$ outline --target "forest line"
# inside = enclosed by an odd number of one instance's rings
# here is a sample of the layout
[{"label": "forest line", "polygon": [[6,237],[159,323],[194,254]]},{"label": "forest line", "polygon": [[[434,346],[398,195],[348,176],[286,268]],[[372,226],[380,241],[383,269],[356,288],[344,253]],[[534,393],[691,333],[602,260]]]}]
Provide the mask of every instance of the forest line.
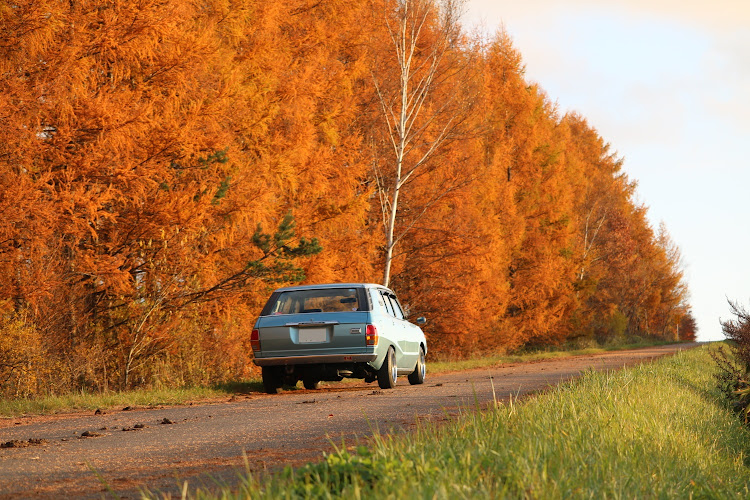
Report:
[{"label": "forest line", "polygon": [[433,354],[451,357],[565,343],[616,342],[637,337],[692,339],[696,335],[678,249],[664,227],[653,229],[618,156],[582,115],[561,112],[538,85],[526,79],[521,55],[503,31],[489,38],[471,36],[459,23],[460,2],[449,0],[198,1],[166,0],[68,2],[25,0],[0,8],[0,246],[0,391],[7,395],[27,395],[79,389],[100,390],[159,384],[192,385],[243,378],[252,371],[249,337],[255,318],[272,288],[288,283],[388,282],[413,314],[430,318],[425,330]]}]

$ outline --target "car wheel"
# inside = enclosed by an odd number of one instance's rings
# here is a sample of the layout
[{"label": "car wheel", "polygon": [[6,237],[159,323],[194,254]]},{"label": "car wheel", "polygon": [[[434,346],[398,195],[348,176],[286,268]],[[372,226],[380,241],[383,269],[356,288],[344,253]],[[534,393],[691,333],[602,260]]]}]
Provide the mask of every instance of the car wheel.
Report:
[{"label": "car wheel", "polygon": [[419,356],[413,372],[408,375],[408,380],[411,385],[423,384],[425,379],[426,373],[426,367],[424,350],[421,346],[420,349]]},{"label": "car wheel", "polygon": [[377,376],[379,388],[388,389],[395,387],[397,376],[397,367],[395,357],[395,353],[392,347],[390,347],[382,366],[378,371]]},{"label": "car wheel", "polygon": [[263,366],[262,369],[262,379],[265,392],[269,394],[278,394],[282,385],[282,380],[278,372],[275,367]]},{"label": "car wheel", "polygon": [[304,378],[303,381],[303,385],[305,389],[310,390],[315,390],[319,389],[320,385],[320,383],[318,380],[309,378]]}]

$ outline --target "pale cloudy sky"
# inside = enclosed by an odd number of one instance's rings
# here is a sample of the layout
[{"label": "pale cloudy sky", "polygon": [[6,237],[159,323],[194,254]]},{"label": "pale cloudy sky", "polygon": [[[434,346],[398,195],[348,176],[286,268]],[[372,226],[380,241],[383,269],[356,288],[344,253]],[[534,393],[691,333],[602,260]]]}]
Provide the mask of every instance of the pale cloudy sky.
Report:
[{"label": "pale cloudy sky", "polygon": [[503,28],[510,34],[526,65],[527,78],[538,83],[562,111],[578,111],[625,160],[625,172],[638,183],[639,201],[647,205],[654,228],[663,220],[682,253],[700,340],[722,339],[719,319],[729,319],[727,297],[750,307],[750,113],[750,0],[493,0],[469,0],[464,22],[467,27],[479,25],[487,34]]}]

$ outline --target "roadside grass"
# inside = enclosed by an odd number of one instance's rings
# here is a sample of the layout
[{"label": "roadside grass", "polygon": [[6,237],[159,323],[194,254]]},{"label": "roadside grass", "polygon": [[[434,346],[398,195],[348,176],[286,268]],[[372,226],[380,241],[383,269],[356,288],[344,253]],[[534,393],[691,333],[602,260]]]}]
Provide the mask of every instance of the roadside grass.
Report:
[{"label": "roadside grass", "polygon": [[[81,392],[60,395],[13,398],[0,398],[0,418],[10,418],[25,415],[40,415],[101,409],[130,406],[159,406],[180,405],[226,397],[237,394],[264,393],[261,378],[257,377],[242,381],[231,382],[209,386],[173,388],[139,389],[129,391]],[[510,355],[491,355],[462,360],[428,361],[428,373],[434,374],[498,366],[509,363],[523,363],[555,358],[594,354],[610,351],[668,344],[662,341],[640,341],[642,342],[605,347],[592,347],[583,349],[561,350],[556,349],[540,350]],[[357,379],[344,379],[342,383],[362,383]]]},{"label": "roadside grass", "polygon": [[431,373],[440,373],[498,366],[505,364],[530,362],[576,356],[597,354],[608,352],[634,349],[679,343],[655,340],[642,340],[637,342],[607,346],[594,345],[581,348],[550,348],[533,350],[510,354],[499,354],[461,360],[441,360],[429,362],[428,368]]},{"label": "roadside grass", "polygon": [[0,399],[0,417],[16,417],[24,415],[43,415],[67,412],[71,412],[131,406],[151,407],[187,404],[191,402],[204,401],[225,397],[234,394],[261,390],[262,385],[259,380],[242,383],[236,383],[211,387],[204,387],[149,389],[115,392],[94,393],[88,392],[80,392],[62,395],[31,398]]},{"label": "roadside grass", "polygon": [[388,436],[376,435],[369,448],[360,446],[355,451],[342,447],[322,461],[259,479],[249,473],[239,488],[214,491],[184,489],[184,498],[217,498],[499,498],[750,498],[750,430],[743,426],[715,389],[715,365],[707,346],[686,351],[654,362],[615,372],[587,372],[580,378],[532,398],[498,404],[486,411],[467,411],[446,425],[421,424],[415,433]]}]

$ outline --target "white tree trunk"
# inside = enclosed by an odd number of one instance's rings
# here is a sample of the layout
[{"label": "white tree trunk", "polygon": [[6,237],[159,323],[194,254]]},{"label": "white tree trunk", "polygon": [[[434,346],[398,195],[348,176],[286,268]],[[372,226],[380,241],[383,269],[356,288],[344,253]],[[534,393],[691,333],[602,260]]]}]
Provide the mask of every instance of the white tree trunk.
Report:
[{"label": "white tree trunk", "polygon": [[[392,41],[399,73],[397,78],[372,73],[373,79],[387,128],[387,134],[393,151],[394,169],[390,185],[378,187],[390,191],[389,195],[381,197],[386,240],[383,285],[389,286],[395,247],[413,225],[414,220],[397,234],[396,224],[402,188],[418,170],[426,168],[429,161],[436,151],[444,144],[456,127],[458,114],[467,113],[467,109],[456,110],[453,105],[456,93],[448,93],[449,97],[443,102],[435,103],[426,111],[425,103],[432,97],[437,87],[444,84],[446,74],[460,71],[455,67],[443,67],[443,61],[460,31],[459,19],[464,0],[399,0],[397,14],[385,13],[387,27]],[[438,35],[427,48],[423,31],[437,9],[439,22]],[[424,132],[429,129],[433,132],[431,138],[425,139]],[[395,85],[388,85],[390,81],[395,81]]]}]

